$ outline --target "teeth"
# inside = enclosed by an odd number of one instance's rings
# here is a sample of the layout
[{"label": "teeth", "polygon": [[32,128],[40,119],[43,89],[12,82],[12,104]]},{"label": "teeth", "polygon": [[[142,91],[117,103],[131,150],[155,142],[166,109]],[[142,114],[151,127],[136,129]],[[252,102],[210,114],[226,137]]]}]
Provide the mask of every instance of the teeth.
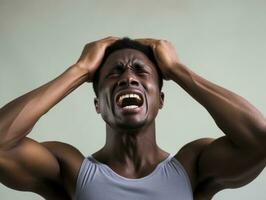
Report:
[{"label": "teeth", "polygon": [[119,103],[121,104],[123,100],[123,99],[128,98],[138,98],[136,99],[141,100],[140,96],[136,94],[126,94],[119,97]]},{"label": "teeth", "polygon": [[133,109],[139,107],[135,105],[129,105],[131,106],[126,106],[122,108],[124,109]]}]

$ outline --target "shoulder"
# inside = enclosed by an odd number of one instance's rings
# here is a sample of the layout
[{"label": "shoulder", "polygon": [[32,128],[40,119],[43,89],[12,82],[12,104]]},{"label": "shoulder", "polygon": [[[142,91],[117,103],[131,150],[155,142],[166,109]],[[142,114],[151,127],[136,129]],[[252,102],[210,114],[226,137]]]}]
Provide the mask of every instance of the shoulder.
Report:
[{"label": "shoulder", "polygon": [[[39,143],[45,147],[58,158],[67,159],[67,158],[72,159],[77,159],[75,158],[83,159],[84,157],[80,151],[75,147],[67,143],[65,143],[57,141],[47,141],[45,142]],[[75,156],[69,158],[70,155]]]},{"label": "shoulder", "polygon": [[76,185],[76,180],[78,176],[79,170],[83,160],[84,160],[84,156],[83,155],[78,149],[71,145],[66,143],[55,141],[49,141],[48,142],[44,142],[40,143],[45,147],[54,155],[58,162],[60,167],[60,171],[62,176],[62,180],[65,188],[72,194],[74,194]]},{"label": "shoulder", "polygon": [[74,170],[78,170],[84,158],[83,154],[75,147],[69,144],[61,142],[55,141],[48,141],[46,142],[42,142],[41,145],[42,145],[48,149],[55,157],[58,161],[61,167],[61,170],[69,170],[73,171]]},{"label": "shoulder", "polygon": [[29,138],[25,137],[18,143],[12,147],[0,150],[0,182],[10,188],[23,191],[31,191],[39,194],[47,199],[58,197],[57,199],[68,199],[64,197],[70,196],[74,191],[76,179],[81,164],[84,157],[74,146],[60,142],[45,142],[41,143]]},{"label": "shoulder", "polygon": [[208,145],[212,143],[215,139],[213,138],[201,138],[188,143],[181,148],[174,157],[180,162],[186,171],[190,179],[193,191],[196,188],[197,184],[197,179],[198,175],[197,173],[198,169],[197,168],[198,164],[198,160],[201,154]]},{"label": "shoulder", "polygon": [[203,138],[186,144],[175,156],[185,168],[190,179],[192,187],[194,193],[194,197],[208,199],[209,199],[217,192],[227,188],[237,188],[247,184],[257,177],[265,167],[265,154],[249,148],[240,148],[233,144],[227,136],[223,136],[217,139],[207,138]]}]

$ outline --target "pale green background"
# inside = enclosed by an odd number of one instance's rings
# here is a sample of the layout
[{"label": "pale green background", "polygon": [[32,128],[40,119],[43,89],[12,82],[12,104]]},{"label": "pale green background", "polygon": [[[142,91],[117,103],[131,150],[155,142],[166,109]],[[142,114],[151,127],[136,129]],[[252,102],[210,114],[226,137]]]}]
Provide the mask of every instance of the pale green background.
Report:
[{"label": "pale green background", "polygon": [[[111,35],[119,36],[140,37],[151,37],[167,39],[174,44],[181,60],[194,71],[204,77],[245,97],[265,115],[266,111],[265,77],[266,69],[266,0],[167,0],[163,1],[147,0],[88,1],[16,0],[0,0],[0,106],[54,78],[77,60],[85,43]],[[57,140],[73,144],[86,155],[93,153],[103,145],[105,140],[105,126],[99,115],[94,111],[93,100],[94,95],[90,84],[84,84],[61,102],[48,113],[37,123],[30,136],[39,141]],[[164,87],[166,97],[164,109],[160,113],[157,120],[157,136],[158,144],[164,149],[171,153],[176,153],[180,147],[190,141],[202,137],[218,137],[223,135],[205,109],[173,82],[167,81]],[[264,170],[255,181],[245,187],[234,190],[225,190],[217,194],[213,199],[218,200],[252,199],[261,200],[266,198],[266,174]],[[42,198],[34,194],[19,192],[9,189],[0,184],[0,200],[33,200]]]}]

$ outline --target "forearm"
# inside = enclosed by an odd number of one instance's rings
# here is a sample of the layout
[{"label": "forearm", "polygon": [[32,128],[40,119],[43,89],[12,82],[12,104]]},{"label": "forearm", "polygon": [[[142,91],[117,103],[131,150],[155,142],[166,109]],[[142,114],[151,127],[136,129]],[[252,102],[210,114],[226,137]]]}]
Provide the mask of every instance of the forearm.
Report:
[{"label": "forearm", "polygon": [[206,108],[209,113],[211,114],[217,125],[230,139],[233,143],[239,146],[248,147],[245,145],[257,145],[259,141],[265,144],[266,134],[266,121],[263,115],[253,106],[246,100],[240,96],[205,79],[196,74],[189,69],[185,66],[181,65],[177,65],[174,72],[171,78],[178,84],[187,92],[197,101]]},{"label": "forearm", "polygon": [[53,80],[42,86],[30,92],[23,95],[12,101],[0,109],[0,148],[8,147],[13,145],[30,132],[31,129],[41,116],[47,112],[55,105],[66,96],[80,85],[86,81],[86,72],[72,66],[59,76]]}]

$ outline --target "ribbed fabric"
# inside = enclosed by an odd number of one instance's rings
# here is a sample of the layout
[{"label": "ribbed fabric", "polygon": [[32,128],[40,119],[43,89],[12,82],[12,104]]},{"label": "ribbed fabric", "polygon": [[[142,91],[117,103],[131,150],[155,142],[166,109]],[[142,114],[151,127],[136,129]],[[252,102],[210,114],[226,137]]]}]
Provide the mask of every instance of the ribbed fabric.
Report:
[{"label": "ribbed fabric", "polygon": [[157,165],[153,172],[146,176],[141,178],[135,179],[128,178],[121,176],[115,172],[107,165],[99,162],[91,156],[90,156],[83,161],[80,169],[77,181],[75,197],[76,200],[193,200],[193,196],[189,179],[186,172],[180,162],[171,155],[169,157]]}]

